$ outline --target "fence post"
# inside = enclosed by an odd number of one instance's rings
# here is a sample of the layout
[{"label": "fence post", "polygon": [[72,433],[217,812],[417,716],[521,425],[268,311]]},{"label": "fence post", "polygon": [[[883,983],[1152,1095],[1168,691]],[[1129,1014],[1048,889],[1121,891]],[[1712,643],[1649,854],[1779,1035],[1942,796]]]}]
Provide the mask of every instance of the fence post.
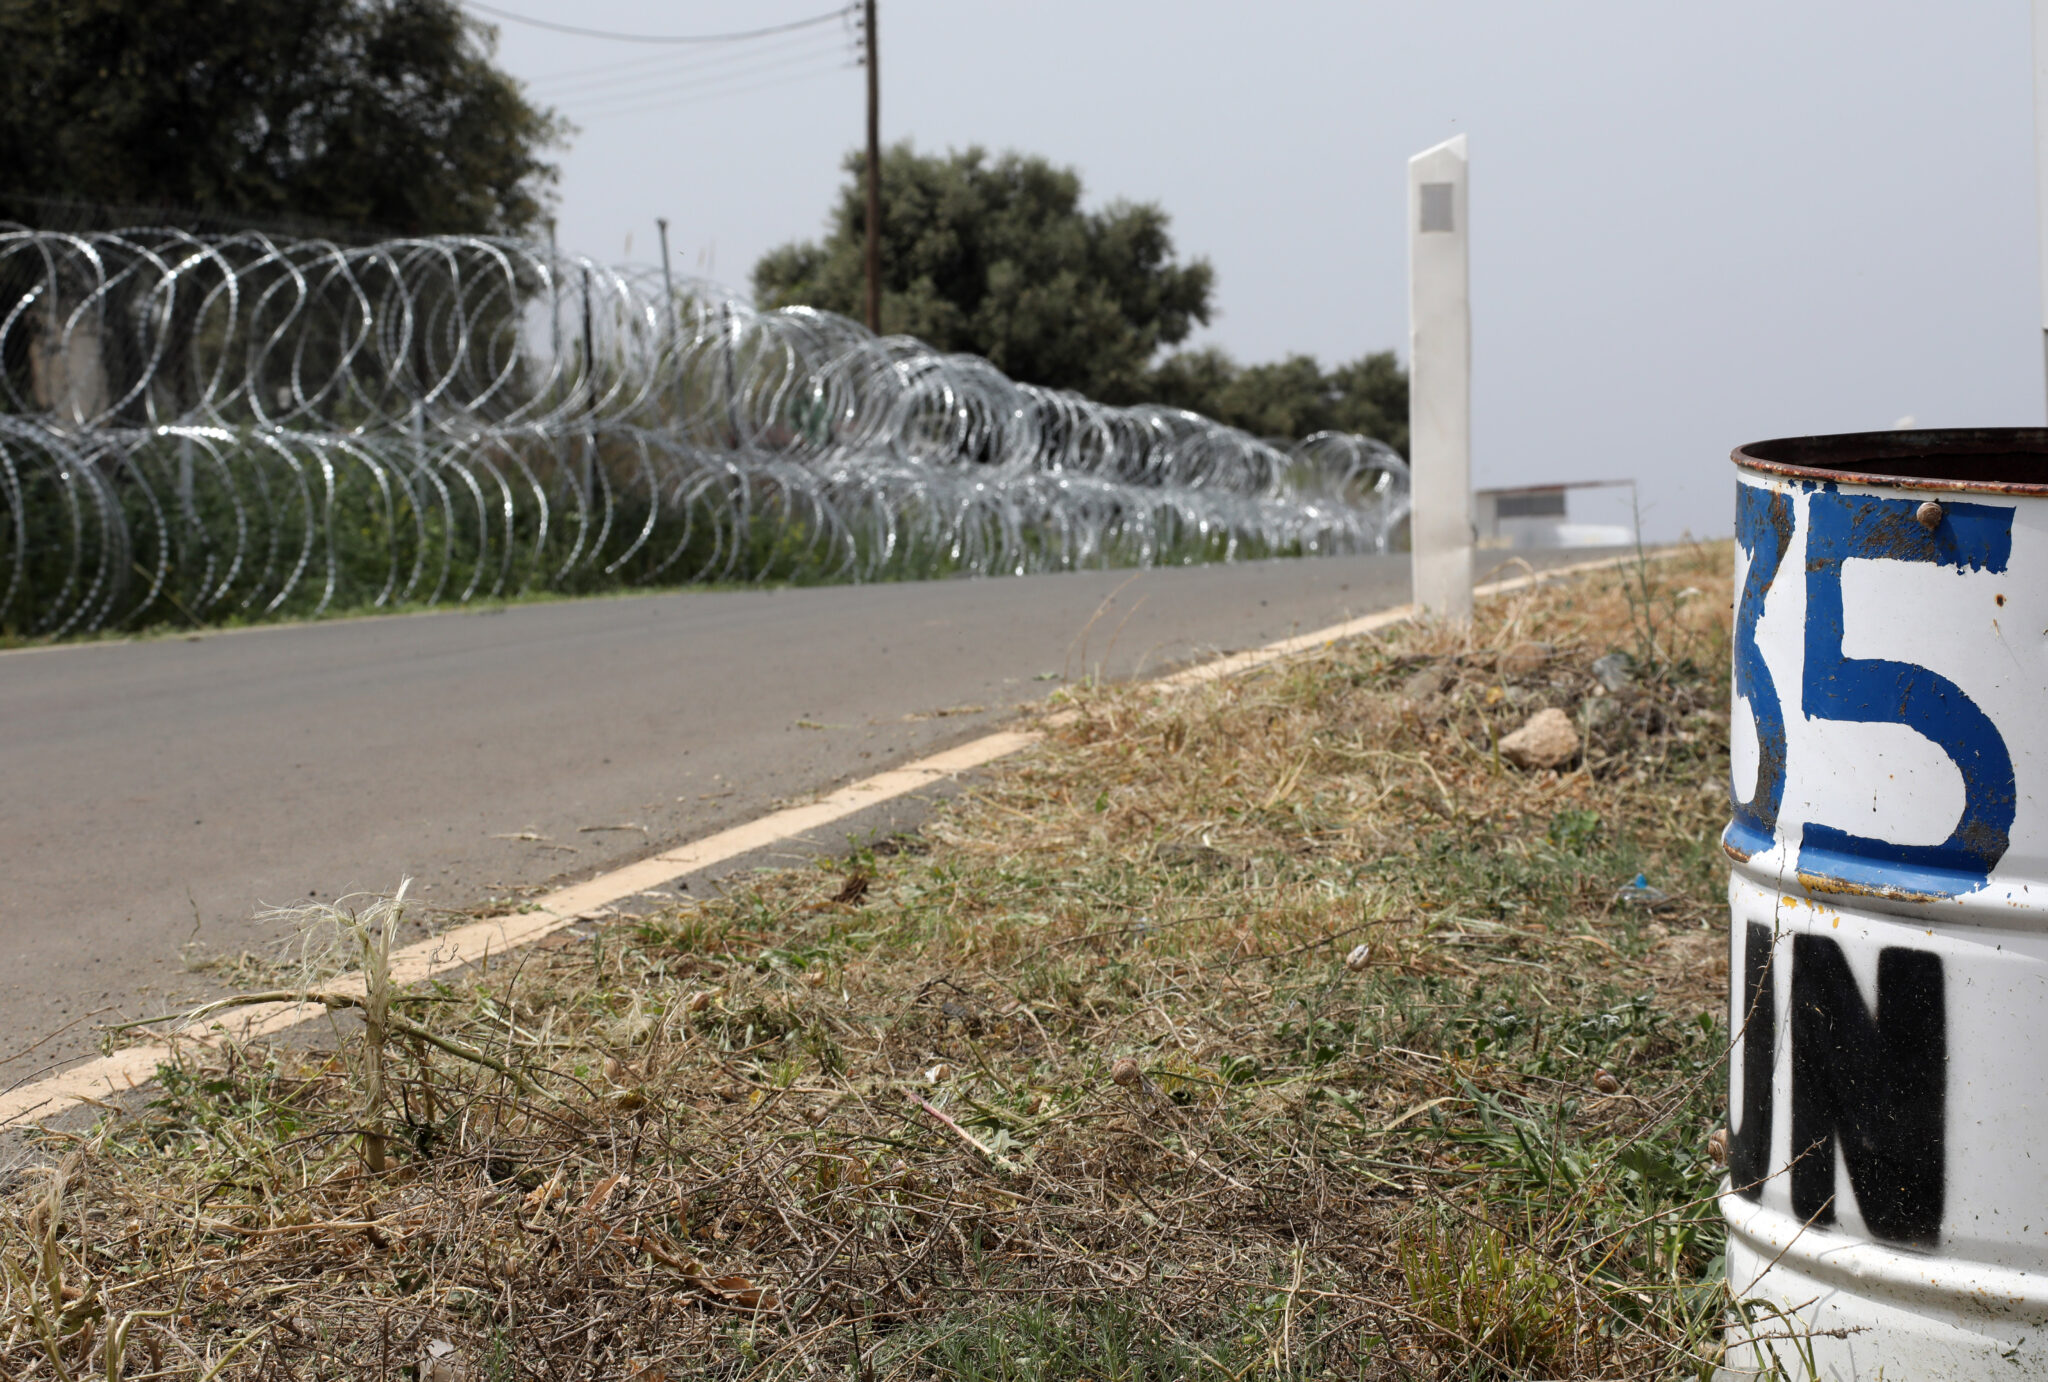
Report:
[{"label": "fence post", "polygon": [[1451,619],[1469,619],[1472,609],[1473,502],[1470,475],[1470,336],[1466,136],[1460,135],[1410,158],[1407,199],[1410,235],[1410,339],[1411,549],[1413,598],[1425,611]]}]

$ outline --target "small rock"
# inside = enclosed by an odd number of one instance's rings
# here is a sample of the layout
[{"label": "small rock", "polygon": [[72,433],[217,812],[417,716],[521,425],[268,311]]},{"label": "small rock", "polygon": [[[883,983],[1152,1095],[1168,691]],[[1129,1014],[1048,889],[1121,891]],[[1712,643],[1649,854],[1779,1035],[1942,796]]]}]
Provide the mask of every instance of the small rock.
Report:
[{"label": "small rock", "polygon": [[1619,1080],[1611,1073],[1604,1069],[1600,1069],[1595,1072],[1593,1079],[1593,1085],[1601,1094],[1614,1095],[1621,1093],[1622,1086]]},{"label": "small rock", "polygon": [[1422,667],[1408,677],[1401,686],[1401,694],[1411,699],[1422,700],[1441,693],[1456,679],[1452,669],[1441,664],[1430,664]]},{"label": "small rock", "polygon": [[1635,679],[1633,659],[1625,652],[1612,652],[1594,661],[1591,665],[1591,673],[1609,692],[1618,692],[1633,685]]},{"label": "small rock", "polygon": [[1559,768],[1570,762],[1580,751],[1580,739],[1569,718],[1562,710],[1550,708],[1538,712],[1519,729],[1503,738],[1498,746],[1501,755],[1516,766],[1526,769]]},{"label": "small rock", "polygon": [[1513,645],[1500,655],[1497,669],[1503,676],[1526,676],[1542,669],[1550,661],[1554,651],[1550,644],[1524,640]]}]

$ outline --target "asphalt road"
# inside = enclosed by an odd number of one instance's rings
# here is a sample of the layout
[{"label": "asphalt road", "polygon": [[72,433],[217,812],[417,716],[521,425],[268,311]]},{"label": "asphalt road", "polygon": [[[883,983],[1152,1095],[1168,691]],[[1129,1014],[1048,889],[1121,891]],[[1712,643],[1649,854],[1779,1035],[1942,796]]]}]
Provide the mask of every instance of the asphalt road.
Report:
[{"label": "asphalt road", "polygon": [[263,907],[392,887],[409,875],[422,902],[456,908],[605,869],[986,730],[1073,676],[1152,673],[1212,652],[1242,649],[1406,600],[1405,555],[856,587],[672,593],[29,650],[0,657],[0,1085],[93,1049],[90,1026],[216,988],[233,978],[194,964],[274,951],[284,926],[258,917]]}]

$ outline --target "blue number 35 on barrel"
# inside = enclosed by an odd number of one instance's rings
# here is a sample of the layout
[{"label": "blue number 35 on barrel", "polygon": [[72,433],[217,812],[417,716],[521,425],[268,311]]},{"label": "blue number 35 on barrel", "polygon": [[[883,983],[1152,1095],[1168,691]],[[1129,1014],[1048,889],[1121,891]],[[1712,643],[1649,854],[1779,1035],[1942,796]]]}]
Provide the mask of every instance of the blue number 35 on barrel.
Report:
[{"label": "blue number 35 on barrel", "polygon": [[1773,847],[1786,783],[1787,737],[1783,700],[1758,642],[1758,624],[1794,541],[1794,504],[1805,498],[1803,712],[1809,719],[1904,725],[1937,745],[1959,771],[1965,793],[1961,813],[1947,839],[1935,844],[1902,844],[1815,822],[1803,824],[1796,871],[1810,886],[1837,883],[1857,888],[1949,898],[1981,887],[2008,849],[2016,807],[2015,771],[2009,747],[1989,716],[1956,683],[1914,662],[1844,656],[1843,563],[1857,559],[2005,573],[2011,554],[2014,507],[1971,502],[1944,503],[1930,524],[1918,502],[1818,486],[1802,497],[1790,489],[1738,485],[1737,540],[1749,563],[1737,601],[1734,637],[1734,691],[1749,706],[1757,742],[1757,774],[1747,800],[1731,785],[1732,819],[1724,840],[1738,856],[1760,853]]}]

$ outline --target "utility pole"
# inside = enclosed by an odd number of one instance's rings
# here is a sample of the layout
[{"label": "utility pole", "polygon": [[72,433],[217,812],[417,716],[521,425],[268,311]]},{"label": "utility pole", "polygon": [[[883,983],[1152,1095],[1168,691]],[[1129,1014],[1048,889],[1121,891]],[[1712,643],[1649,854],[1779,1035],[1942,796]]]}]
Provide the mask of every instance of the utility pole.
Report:
[{"label": "utility pole", "polygon": [[866,302],[866,324],[871,332],[880,335],[880,165],[878,43],[877,36],[877,0],[864,0],[864,28],[867,87],[866,235],[865,248]]},{"label": "utility pole", "polygon": [[581,350],[586,402],[594,422],[597,398],[594,370],[593,335],[593,319],[590,282],[590,270],[586,262],[581,271],[582,303],[582,331]]},{"label": "utility pole", "polygon": [[592,333],[592,310],[589,267],[587,263],[582,267],[582,356],[586,404],[588,409],[584,439],[584,491],[589,504],[594,506],[598,491],[595,436],[597,400]]},{"label": "utility pole", "polygon": [[559,304],[559,269],[555,218],[549,217],[546,222],[548,234],[549,254],[549,278],[551,290],[551,330],[550,341],[551,355],[558,369],[561,350],[561,338]]},{"label": "utility pole", "polygon": [[664,217],[656,217],[661,250],[665,297],[671,337],[676,334],[676,308],[670,264],[670,255],[668,239],[668,220]]}]

